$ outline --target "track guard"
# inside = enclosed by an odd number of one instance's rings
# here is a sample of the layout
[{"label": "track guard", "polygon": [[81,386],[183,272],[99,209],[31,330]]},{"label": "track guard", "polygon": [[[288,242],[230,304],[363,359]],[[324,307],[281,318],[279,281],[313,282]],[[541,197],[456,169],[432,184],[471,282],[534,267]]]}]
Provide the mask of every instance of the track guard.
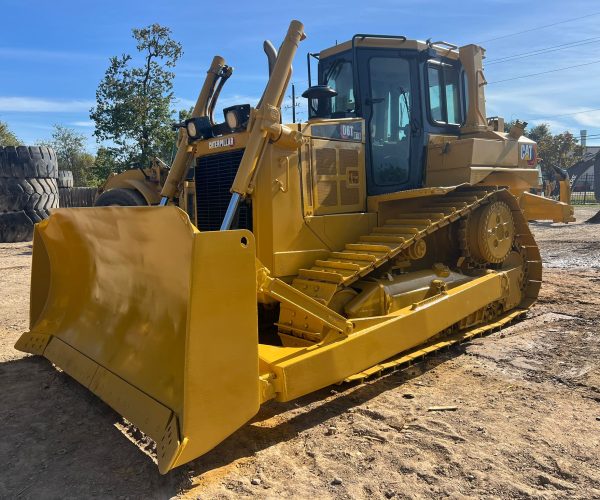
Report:
[{"label": "track guard", "polygon": [[249,231],[200,232],[190,223],[186,213],[175,207],[102,207],[77,209],[56,209],[50,218],[36,227],[34,240],[30,321],[30,330],[19,339],[15,347],[20,350],[43,355],[93,392],[156,441],[159,470],[163,473],[207,452],[250,419],[259,409],[257,306],[254,237]]}]

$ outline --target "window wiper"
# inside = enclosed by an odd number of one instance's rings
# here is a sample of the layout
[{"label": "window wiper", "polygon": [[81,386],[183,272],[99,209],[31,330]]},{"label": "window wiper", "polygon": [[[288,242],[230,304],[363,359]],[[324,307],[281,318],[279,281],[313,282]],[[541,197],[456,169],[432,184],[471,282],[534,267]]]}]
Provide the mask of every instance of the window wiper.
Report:
[{"label": "window wiper", "polygon": [[413,116],[411,112],[411,106],[410,106],[406,90],[402,87],[399,87],[399,90],[407,110],[411,132],[413,135],[417,132],[419,127],[417,121]]},{"label": "window wiper", "polygon": [[342,70],[343,63],[350,62],[344,59],[336,59],[333,63],[328,70],[324,73],[324,84],[328,84],[332,78],[337,78]]}]

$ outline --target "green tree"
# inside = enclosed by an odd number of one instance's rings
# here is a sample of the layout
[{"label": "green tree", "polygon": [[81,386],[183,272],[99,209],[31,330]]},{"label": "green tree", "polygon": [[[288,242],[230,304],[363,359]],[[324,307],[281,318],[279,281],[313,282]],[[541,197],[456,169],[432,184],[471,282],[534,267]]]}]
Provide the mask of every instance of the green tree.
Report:
[{"label": "green tree", "polygon": [[143,56],[143,63],[139,66],[134,65],[133,55],[126,54],[111,58],[109,67],[98,87],[96,94],[97,105],[90,111],[90,116],[96,126],[94,134],[99,142],[107,141],[103,146],[101,162],[104,169],[109,163],[117,171],[122,171],[134,165],[147,167],[153,157],[169,158],[176,137],[170,127],[172,119],[173,81],[175,75],[169,69],[174,67],[182,52],[181,44],[171,39],[171,29],[157,24],[153,24],[145,28],[132,30],[137,50]]},{"label": "green tree", "polygon": [[62,125],[54,125],[54,129],[50,141],[39,141],[39,145],[45,145],[53,148],[56,154],[58,163],[59,170],[69,170],[73,172],[74,184],[77,186],[83,186],[92,185],[96,183],[93,169],[95,161],[95,157],[87,151],[87,141],[85,136],[71,128],[66,127]]},{"label": "green tree", "polygon": [[98,183],[101,184],[112,172],[119,172],[123,170],[122,166],[118,162],[113,150],[112,149],[102,146],[98,148],[93,168],[95,178],[98,179]]},{"label": "green tree", "polygon": [[21,144],[20,140],[19,140],[15,134],[11,131],[6,123],[0,121],[0,146],[15,146]]},{"label": "green tree", "polygon": [[182,122],[191,117],[193,112],[194,106],[192,106],[188,108],[190,109],[181,109],[177,112],[178,122]]}]

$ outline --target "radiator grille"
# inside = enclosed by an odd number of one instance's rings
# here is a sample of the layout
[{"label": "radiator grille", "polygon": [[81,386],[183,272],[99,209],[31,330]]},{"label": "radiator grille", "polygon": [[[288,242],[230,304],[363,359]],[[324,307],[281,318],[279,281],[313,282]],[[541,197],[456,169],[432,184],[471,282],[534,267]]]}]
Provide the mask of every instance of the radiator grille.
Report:
[{"label": "radiator grille", "polygon": [[319,205],[329,207],[333,207],[338,206],[337,185],[337,181],[323,180],[325,181],[319,181],[318,186],[318,199]]},{"label": "radiator grille", "polygon": [[359,154],[357,150],[343,149],[339,149],[339,164],[340,174],[345,176],[348,169],[354,169],[358,170],[359,166],[358,161]]},{"label": "radiator grille", "polygon": [[337,175],[336,149],[332,148],[320,148],[315,150],[316,156],[316,163],[317,175]]},{"label": "radiator grille", "polygon": [[[198,228],[202,231],[214,231],[219,230],[231,197],[230,189],[236,174],[244,152],[243,149],[200,157],[197,161],[195,171]],[[252,230],[252,213],[250,203],[242,203],[239,208],[235,219],[232,228]]]}]

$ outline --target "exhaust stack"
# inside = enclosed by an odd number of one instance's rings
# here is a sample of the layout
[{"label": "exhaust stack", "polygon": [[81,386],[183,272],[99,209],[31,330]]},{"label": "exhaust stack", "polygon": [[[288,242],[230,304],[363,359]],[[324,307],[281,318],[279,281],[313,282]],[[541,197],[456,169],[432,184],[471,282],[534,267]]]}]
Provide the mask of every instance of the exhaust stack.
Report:
[{"label": "exhaust stack", "polygon": [[465,123],[461,128],[461,134],[472,134],[489,131],[490,129],[487,123],[485,101],[485,97],[483,87],[487,84],[483,72],[483,59],[485,51],[482,47],[472,44],[459,48],[459,59],[462,64],[467,77],[468,98],[467,107],[467,114]]}]

